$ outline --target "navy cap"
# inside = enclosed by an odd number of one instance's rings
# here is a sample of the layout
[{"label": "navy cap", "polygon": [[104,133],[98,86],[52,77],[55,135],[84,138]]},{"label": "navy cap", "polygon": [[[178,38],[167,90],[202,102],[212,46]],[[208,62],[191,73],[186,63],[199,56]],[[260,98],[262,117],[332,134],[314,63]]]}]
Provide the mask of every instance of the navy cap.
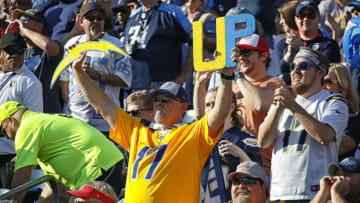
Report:
[{"label": "navy cap", "polygon": [[320,13],[318,7],[314,2],[307,0],[304,1],[299,3],[298,3],[296,7],[296,13],[294,14],[298,15],[303,8],[308,8],[312,10],[316,15],[320,15]]},{"label": "navy cap", "polygon": [[360,7],[360,0],[350,0],[352,1],[348,2],[347,6],[353,6]]},{"label": "navy cap", "polygon": [[351,173],[360,173],[360,160],[353,157],[349,157],[347,158],[346,158],[339,163],[337,164],[333,163],[329,165],[328,169],[328,173],[332,176],[335,176],[338,169],[340,169],[346,172]]},{"label": "navy cap", "polygon": [[184,102],[188,101],[187,100],[186,97],[186,93],[184,88],[180,85],[178,83],[172,82],[166,82],[158,88],[157,89],[153,89],[148,92],[147,96],[151,98],[155,98],[159,93],[162,93],[171,97],[179,99]]}]

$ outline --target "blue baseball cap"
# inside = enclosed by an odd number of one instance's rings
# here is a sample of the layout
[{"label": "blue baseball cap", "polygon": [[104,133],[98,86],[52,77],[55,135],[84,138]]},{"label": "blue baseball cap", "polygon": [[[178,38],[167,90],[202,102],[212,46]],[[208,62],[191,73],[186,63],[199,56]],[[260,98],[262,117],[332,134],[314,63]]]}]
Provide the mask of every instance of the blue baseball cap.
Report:
[{"label": "blue baseball cap", "polygon": [[294,14],[298,15],[303,8],[308,8],[312,10],[315,14],[319,16],[320,14],[318,7],[314,2],[307,0],[304,1],[299,3],[298,3],[296,7],[296,13]]},{"label": "blue baseball cap", "polygon": [[334,176],[335,176],[337,171],[340,169],[346,172],[351,173],[360,173],[360,160],[353,157],[349,157],[344,159],[339,163],[335,164],[335,163],[330,164],[328,168],[328,171],[329,175]]},{"label": "blue baseball cap", "polygon": [[180,85],[178,83],[172,82],[165,82],[164,84],[159,87],[160,88],[150,90],[147,95],[148,97],[153,99],[154,98],[160,93],[164,94],[173,98],[181,100],[182,102],[186,102],[187,101],[186,97],[186,93],[184,88]]},{"label": "blue baseball cap", "polygon": [[352,1],[348,2],[347,6],[353,6],[360,7],[360,0],[350,0]]}]

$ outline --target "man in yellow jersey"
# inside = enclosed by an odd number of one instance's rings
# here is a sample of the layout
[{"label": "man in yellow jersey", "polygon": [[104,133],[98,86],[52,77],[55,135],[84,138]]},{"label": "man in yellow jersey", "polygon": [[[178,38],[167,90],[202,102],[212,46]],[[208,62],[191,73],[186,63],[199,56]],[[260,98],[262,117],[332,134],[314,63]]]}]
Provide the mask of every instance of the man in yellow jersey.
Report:
[{"label": "man in yellow jersey", "polygon": [[185,99],[184,90],[180,85],[173,82],[168,82],[148,94],[154,101],[154,124],[129,115],[113,103],[109,99],[99,88],[94,85],[82,69],[82,65],[86,54],[79,59],[72,64],[76,80],[82,92],[91,104],[111,126],[110,138],[130,152],[125,196],[125,202],[130,203],[171,202],[194,203],[199,201],[200,179],[200,173],[207,158],[222,132],[223,124],[230,108],[232,92],[231,87],[234,77],[232,69],[225,69],[222,74],[220,85],[216,97],[215,107],[201,119],[191,124],[181,124],[182,117],[188,107]]}]

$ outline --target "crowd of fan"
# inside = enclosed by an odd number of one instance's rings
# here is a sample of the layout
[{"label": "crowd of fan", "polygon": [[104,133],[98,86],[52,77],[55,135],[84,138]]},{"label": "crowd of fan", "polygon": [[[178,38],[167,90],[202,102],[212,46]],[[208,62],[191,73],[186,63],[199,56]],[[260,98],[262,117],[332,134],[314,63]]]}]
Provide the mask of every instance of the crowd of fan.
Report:
[{"label": "crowd of fan", "polygon": [[[295,202],[360,202],[360,117],[359,113],[360,45],[360,0],[354,0],[172,0],[166,1],[150,0],[1,0],[0,31],[0,122],[1,126],[0,151],[0,187],[11,189],[31,180],[32,171],[36,168],[55,177],[61,195],[61,202],[223,202]],[[256,31],[252,35],[236,40],[231,58],[237,66],[213,72],[195,72],[193,65],[193,51],[192,42],[192,23],[200,20],[203,24],[203,60],[216,60],[216,17],[249,14],[256,18]],[[106,52],[95,48],[82,52],[81,56],[66,66],[55,83],[51,87],[52,77],[60,61],[70,56],[71,50],[79,44],[104,40],[125,51],[127,55],[112,51]],[[35,198],[39,202],[53,202],[53,190],[47,184]],[[13,197],[16,202],[34,202],[34,197],[29,193],[23,192]]]}]

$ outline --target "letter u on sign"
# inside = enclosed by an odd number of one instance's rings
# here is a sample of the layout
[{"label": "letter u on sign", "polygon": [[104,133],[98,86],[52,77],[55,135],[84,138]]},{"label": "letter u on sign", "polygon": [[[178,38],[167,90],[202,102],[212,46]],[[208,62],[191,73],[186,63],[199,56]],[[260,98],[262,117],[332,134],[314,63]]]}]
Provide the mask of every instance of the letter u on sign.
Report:
[{"label": "letter u on sign", "polygon": [[236,63],[231,60],[232,50],[236,45],[236,40],[240,38],[248,36],[254,33],[256,28],[255,23],[255,18],[251,14],[246,13],[242,14],[236,15],[216,18],[216,44],[217,56],[215,60],[206,62],[203,59],[203,24],[200,20],[193,23],[193,44],[194,62],[194,66],[195,70],[199,72],[219,70],[219,69],[235,67]]}]

